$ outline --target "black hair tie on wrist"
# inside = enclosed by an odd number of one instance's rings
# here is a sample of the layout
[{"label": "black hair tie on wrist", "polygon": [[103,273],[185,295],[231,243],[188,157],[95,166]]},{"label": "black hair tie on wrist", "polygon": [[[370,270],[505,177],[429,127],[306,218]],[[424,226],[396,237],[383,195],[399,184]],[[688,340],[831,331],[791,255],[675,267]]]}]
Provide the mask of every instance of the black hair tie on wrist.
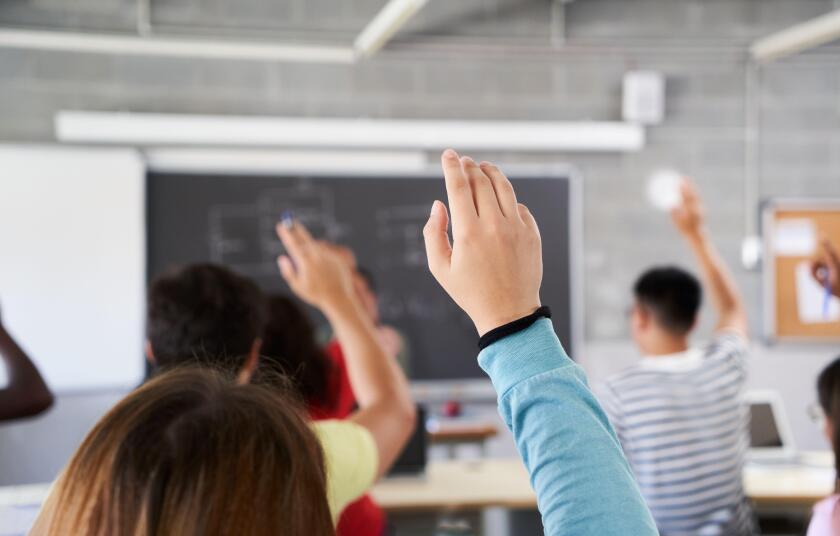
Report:
[{"label": "black hair tie on wrist", "polygon": [[542,318],[552,318],[551,309],[547,306],[540,306],[534,313],[496,328],[486,333],[479,338],[478,345],[480,351],[497,341],[526,329],[538,320]]}]

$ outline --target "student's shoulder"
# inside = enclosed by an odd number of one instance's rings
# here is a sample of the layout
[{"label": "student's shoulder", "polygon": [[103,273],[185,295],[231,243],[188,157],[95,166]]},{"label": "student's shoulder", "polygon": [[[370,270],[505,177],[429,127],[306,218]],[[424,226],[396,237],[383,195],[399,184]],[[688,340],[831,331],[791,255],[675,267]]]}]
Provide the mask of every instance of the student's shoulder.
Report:
[{"label": "student's shoulder", "polygon": [[705,357],[710,358],[740,357],[746,354],[749,348],[749,341],[745,335],[738,330],[730,329],[722,329],[717,331],[704,348],[704,353]]},{"label": "student's shoulder", "polygon": [[599,386],[599,390],[609,395],[619,398],[624,390],[633,385],[643,376],[649,374],[640,363],[636,363],[625,368],[607,377]]},{"label": "student's shoulder", "polygon": [[327,420],[311,423],[312,429],[320,441],[324,455],[324,460],[327,476],[328,497],[331,511],[335,520],[344,507],[365,492],[375,480],[379,460],[376,444],[370,432],[365,428],[350,421]]}]

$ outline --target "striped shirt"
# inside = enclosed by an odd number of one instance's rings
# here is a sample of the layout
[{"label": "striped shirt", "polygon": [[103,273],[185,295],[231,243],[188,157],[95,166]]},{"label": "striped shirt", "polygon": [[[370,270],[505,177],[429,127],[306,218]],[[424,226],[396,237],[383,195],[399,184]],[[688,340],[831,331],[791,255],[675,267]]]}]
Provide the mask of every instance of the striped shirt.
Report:
[{"label": "striped shirt", "polygon": [[745,365],[747,342],[733,331],[719,332],[707,347],[672,355],[645,359],[640,363],[608,379],[599,390],[599,398],[615,429],[629,462],[662,536],[748,535],[756,533],[753,516],[742,487],[742,468],[749,443],[747,410],[741,399],[746,376]]}]

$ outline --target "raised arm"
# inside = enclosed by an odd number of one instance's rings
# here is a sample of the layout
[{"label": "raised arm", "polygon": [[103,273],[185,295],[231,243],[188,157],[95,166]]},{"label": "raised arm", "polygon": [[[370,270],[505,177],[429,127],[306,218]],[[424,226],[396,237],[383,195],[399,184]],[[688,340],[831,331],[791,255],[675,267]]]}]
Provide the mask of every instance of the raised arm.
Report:
[{"label": "raised arm", "polygon": [[827,238],[823,238],[820,243],[819,249],[811,264],[812,274],[815,280],[822,286],[826,286],[831,289],[831,293],[840,299],[840,255],[832,242]]},{"label": "raised arm", "polygon": [[705,228],[703,208],[701,200],[694,184],[688,180],[684,180],[681,185],[682,201],[671,213],[672,219],[676,228],[684,238],[692,251],[700,266],[704,281],[718,315],[717,330],[731,330],[737,332],[746,338],[748,334],[748,322],[743,300],[730,272],[715,246],[711,241]]},{"label": "raised arm", "polygon": [[278,228],[278,233],[289,254],[279,259],[281,273],[294,293],[317,308],[327,317],[344,352],[350,382],[360,408],[349,418],[369,430],[375,441],[379,455],[378,476],[383,475],[395,461],[414,429],[416,416],[407,381],[395,360],[389,358],[379,343],[375,327],[353,289],[350,268],[329,244],[315,241],[301,224],[286,226],[281,224]]},{"label": "raised arm", "polygon": [[7,370],[8,386],[0,391],[0,421],[26,417],[37,415],[50,407],[55,399],[34,364],[5,328],[0,317],[0,355]]},{"label": "raised arm", "polygon": [[480,165],[447,149],[442,158],[452,224],[452,243],[447,232],[449,219],[445,205],[436,200],[424,232],[430,270],[445,290],[473,321],[479,334],[497,338],[479,354],[479,364],[488,373],[498,394],[499,411],[511,431],[534,488],[547,535],[573,534],[577,536],[655,536],[657,531],[606,416],[589,389],[583,371],[566,356],[548,318],[537,320],[526,327],[527,322],[516,322],[537,312],[540,305],[539,291],[542,277],[541,241],[536,222],[526,206],[518,204],[512,185],[499,169],[485,162]]}]

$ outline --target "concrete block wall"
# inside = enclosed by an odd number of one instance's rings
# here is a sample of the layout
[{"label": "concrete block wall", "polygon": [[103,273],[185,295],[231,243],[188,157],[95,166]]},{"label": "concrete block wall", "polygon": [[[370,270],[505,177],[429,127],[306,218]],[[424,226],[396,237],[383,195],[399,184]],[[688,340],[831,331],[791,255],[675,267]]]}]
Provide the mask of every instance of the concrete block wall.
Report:
[{"label": "concrete block wall", "polygon": [[[585,295],[586,335],[591,348],[628,348],[625,312],[633,279],[653,261],[684,263],[687,252],[663,215],[650,209],[643,197],[644,182],[651,169],[674,165],[695,177],[706,199],[710,229],[746,294],[754,330],[758,331],[761,314],[760,275],[738,268],[740,242],[744,234],[745,67],[750,40],[834,9],[833,0],[578,0],[566,5],[566,45],[551,46],[550,2],[543,0],[432,0],[391,46],[373,59],[350,66],[154,58],[0,49],[0,142],[54,141],[52,117],[60,109],[332,117],[557,120],[620,120],[621,77],[629,69],[654,69],[667,76],[665,123],[648,130],[648,144],[641,152],[628,154],[482,154],[474,156],[516,162],[572,162],[585,176]],[[829,46],[761,69],[759,74],[760,138],[760,196],[840,196],[840,48]],[[267,0],[152,0],[152,22],[160,33],[190,30],[222,38],[244,34],[263,38],[347,44],[385,1]],[[133,31],[135,4],[127,0],[38,1],[8,0],[0,3],[0,26],[48,26],[74,30]],[[830,347],[817,347],[798,354],[821,364],[835,351]],[[795,395],[802,401],[808,396],[809,384]],[[711,319],[707,313],[702,326],[707,332]]]},{"label": "concrete block wall", "polygon": [[[531,120],[620,119],[621,74],[633,68],[655,69],[667,75],[666,121],[648,131],[648,146],[637,154],[479,155],[506,160],[568,161],[579,167],[585,176],[586,314],[588,339],[625,339],[624,312],[632,279],[654,258],[678,262],[686,253],[664,218],[647,207],[642,195],[645,176],[658,166],[675,166],[696,177],[707,200],[711,230],[729,260],[735,265],[743,232],[744,106],[746,44],[754,38],[832,9],[831,0],[579,0],[566,6],[566,47],[552,48],[549,1],[467,0],[456,2],[432,1],[387,52],[353,66],[128,57],[0,49],[0,141],[52,141],[52,117],[60,109],[122,110],[152,112],[259,114],[310,116]],[[840,195],[840,70],[840,52],[829,48],[764,68],[759,75],[761,195]],[[306,0],[286,1],[207,2],[182,0],[152,3],[152,22],[163,31],[192,25],[214,29],[215,36],[248,30],[252,35],[348,42],[383,2],[376,0],[355,0],[338,3]],[[87,0],[69,5],[62,2],[4,2],[0,7],[0,23],[131,31],[134,3]],[[746,292],[757,329],[761,306],[758,275],[737,271]]]}]

